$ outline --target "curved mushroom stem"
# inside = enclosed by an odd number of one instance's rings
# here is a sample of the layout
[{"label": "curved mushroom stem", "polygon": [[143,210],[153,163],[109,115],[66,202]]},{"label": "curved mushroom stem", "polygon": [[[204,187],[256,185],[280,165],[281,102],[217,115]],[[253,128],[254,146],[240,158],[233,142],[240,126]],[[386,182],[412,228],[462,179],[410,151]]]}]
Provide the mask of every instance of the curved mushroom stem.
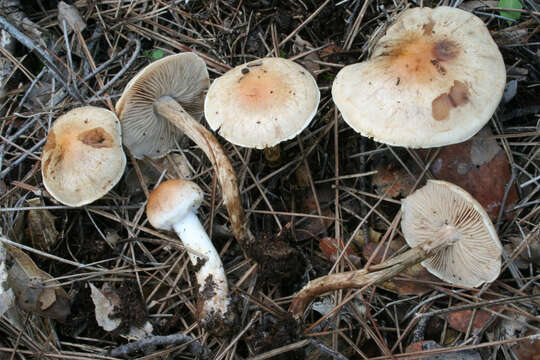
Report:
[{"label": "curved mushroom stem", "polygon": [[348,288],[362,288],[366,286],[378,284],[386,281],[392,278],[409,267],[419,263],[429,257],[432,252],[428,252],[420,247],[415,247],[398,256],[376,265],[370,266],[366,271],[366,269],[326,275],[311,281],[306,285],[302,289],[294,298],[289,308],[289,312],[293,314],[295,318],[300,318],[308,304],[318,296],[327,292]]},{"label": "curved mushroom stem", "polygon": [[236,175],[231,163],[224,150],[212,133],[190,116],[176,100],[169,96],[164,96],[154,103],[154,109],[158,114],[172,123],[200,147],[212,163],[222,189],[223,200],[229,214],[233,234],[245,252],[249,249],[249,244],[253,243],[253,237],[247,226],[247,222],[241,200]]},{"label": "curved mushroom stem", "polygon": [[190,261],[195,267],[200,266],[196,273],[196,277],[199,288],[199,316],[204,323],[213,327],[217,325],[223,328],[228,327],[233,323],[234,312],[230,310],[230,300],[227,280],[224,268],[219,255],[195,213],[191,210],[182,220],[174,225],[174,229],[182,241],[184,245],[204,255],[207,259],[203,260],[198,256],[189,252]]}]

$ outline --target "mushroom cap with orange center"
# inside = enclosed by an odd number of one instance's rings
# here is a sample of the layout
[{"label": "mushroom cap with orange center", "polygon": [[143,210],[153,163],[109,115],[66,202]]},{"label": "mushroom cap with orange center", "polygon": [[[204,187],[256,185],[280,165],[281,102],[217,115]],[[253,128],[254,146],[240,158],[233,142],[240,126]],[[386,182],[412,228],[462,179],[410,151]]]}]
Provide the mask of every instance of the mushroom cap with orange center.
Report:
[{"label": "mushroom cap with orange center", "polygon": [[87,106],[74,109],[60,116],[53,124],[49,132],[41,157],[41,167],[44,186],[55,199],[68,206],[80,206],[93,202],[107,193],[121,179],[126,163],[126,158],[122,148],[120,122],[114,113],[101,107]]},{"label": "mushroom cap with orange center", "polygon": [[316,113],[320,97],[319,90],[315,80],[307,70],[295,62],[281,58],[263,58],[236,67],[214,81],[210,87],[205,100],[205,117],[211,128],[230,142],[241,146],[261,149],[266,147],[270,147],[294,137],[307,127]]},{"label": "mushroom cap with orange center", "polygon": [[332,96],[344,119],[354,130],[377,141],[399,146],[428,148],[462,142],[473,136],[491,118],[501,99],[506,81],[506,73],[503,59],[485,24],[476,16],[465,11],[449,7],[442,6],[435,8],[415,8],[404,11],[376,45],[369,60],[344,67],[338,74],[333,84]]}]

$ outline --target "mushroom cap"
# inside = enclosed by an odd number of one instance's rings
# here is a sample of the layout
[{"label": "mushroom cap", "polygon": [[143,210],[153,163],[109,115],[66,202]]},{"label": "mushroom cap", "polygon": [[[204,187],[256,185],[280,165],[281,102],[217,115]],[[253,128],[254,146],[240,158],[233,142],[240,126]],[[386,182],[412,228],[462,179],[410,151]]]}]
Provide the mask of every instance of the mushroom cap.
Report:
[{"label": "mushroom cap", "polygon": [[332,88],[332,96],[344,119],[354,130],[377,141],[392,145],[420,148],[436,147],[461,142],[473,136],[491,118],[501,99],[506,81],[506,73],[503,59],[485,24],[476,16],[460,9],[442,6],[435,8],[415,8],[404,11],[375,46],[370,60],[344,67],[337,75]]},{"label": "mushroom cap", "polygon": [[163,182],[156,188],[151,193],[148,199],[146,210],[147,217],[151,225],[157,229],[168,230],[172,230],[175,224],[181,221],[184,216],[190,212],[195,212],[201,204],[204,196],[201,188],[195,183],[191,181],[180,179],[174,179]]},{"label": "mushroom cap", "polygon": [[160,97],[169,96],[176,100],[184,109],[187,113],[197,120],[201,119],[202,113],[204,91],[209,87],[209,77],[205,62],[197,54],[187,52],[168,56],[152,63],[144,68],[130,81],[116,105],[116,111],[122,123],[124,143],[136,158],[142,158],[146,156],[153,158],[163,157],[174,148],[176,139],[180,134],[179,130],[171,123],[157,114],[154,110],[153,105]]},{"label": "mushroom cap", "polygon": [[316,82],[309,72],[300,65],[290,60],[279,58],[261,58],[236,67],[215,80],[210,87],[205,102],[205,117],[210,127],[230,142],[241,146],[261,149],[273,146],[283,141],[293,138],[309,125],[316,113],[320,98],[320,93]]},{"label": "mushroom cap", "polygon": [[126,158],[122,148],[121,139],[121,128],[119,120],[113,112],[102,108],[91,106],[86,106],[71,110],[59,117],[53,124],[49,132],[41,157],[41,168],[44,186],[49,193],[58,201],[69,206],[81,206],[92,202],[100,198],[116,185],[123,173],[126,163]]},{"label": "mushroom cap", "polygon": [[[402,201],[402,215],[401,227],[407,243],[412,247],[420,246],[427,251],[434,251],[430,258],[421,263],[430,272],[443,280],[457,285],[474,287],[486,282],[494,281],[500,273],[502,248],[495,229],[483,207],[467,192],[454,184],[443,181],[429,180],[426,185],[409,196]],[[444,244],[443,248],[435,249],[439,244]]]}]

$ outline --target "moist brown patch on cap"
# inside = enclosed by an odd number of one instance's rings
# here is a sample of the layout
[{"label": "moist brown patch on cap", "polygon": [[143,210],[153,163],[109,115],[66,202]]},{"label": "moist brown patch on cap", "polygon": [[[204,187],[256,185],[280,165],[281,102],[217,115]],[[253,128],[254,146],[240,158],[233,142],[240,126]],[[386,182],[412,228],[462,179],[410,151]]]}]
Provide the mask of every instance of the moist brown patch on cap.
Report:
[{"label": "moist brown patch on cap", "polygon": [[449,40],[442,40],[434,43],[433,47],[431,52],[434,58],[440,62],[443,61],[449,61],[455,59],[459,54],[459,46],[456,42]]},{"label": "moist brown patch on cap", "polygon": [[111,135],[106,132],[102,127],[98,127],[86,131],[78,135],[78,140],[82,142],[86,145],[88,145],[94,148],[110,148],[114,146],[114,141]]},{"label": "moist brown patch on cap", "polygon": [[433,100],[432,105],[432,114],[434,119],[439,121],[448,119],[449,114],[452,109],[463,105],[469,102],[469,94],[467,85],[460,81],[455,80],[453,84],[448,93],[443,93]]}]

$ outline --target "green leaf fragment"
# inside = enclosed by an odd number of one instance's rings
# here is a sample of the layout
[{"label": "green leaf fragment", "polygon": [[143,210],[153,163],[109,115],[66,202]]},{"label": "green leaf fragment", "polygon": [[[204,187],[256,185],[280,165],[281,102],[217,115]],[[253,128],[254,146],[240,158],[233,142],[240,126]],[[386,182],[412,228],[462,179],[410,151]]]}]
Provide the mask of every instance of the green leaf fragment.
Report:
[{"label": "green leaf fragment", "polygon": [[[523,5],[521,4],[520,0],[499,0],[498,5],[498,7],[502,8],[515,9],[519,9],[517,10],[523,9]],[[517,20],[520,18],[521,14],[520,12],[512,11],[502,10],[498,12],[502,16],[510,19]]]},{"label": "green leaf fragment", "polygon": [[155,49],[151,54],[151,60],[154,61],[161,59],[164,55],[164,52],[160,49]]}]

